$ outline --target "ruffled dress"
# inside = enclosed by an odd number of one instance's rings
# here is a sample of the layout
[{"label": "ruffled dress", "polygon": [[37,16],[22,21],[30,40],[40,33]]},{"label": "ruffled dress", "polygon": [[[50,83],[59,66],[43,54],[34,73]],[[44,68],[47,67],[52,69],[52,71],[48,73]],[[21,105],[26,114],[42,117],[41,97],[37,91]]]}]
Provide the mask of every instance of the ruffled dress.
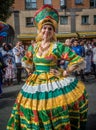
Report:
[{"label": "ruffled dress", "polygon": [[[69,62],[69,66],[74,65],[78,65],[78,70],[80,67],[82,68],[84,64],[84,60],[73,52],[72,53],[71,49],[65,46],[61,43],[51,43],[50,49],[48,53],[44,56],[38,56],[37,54],[40,43],[38,43],[32,50],[33,57],[29,58],[28,59],[28,55],[24,57],[23,61],[26,63],[27,68],[28,66],[28,63],[31,64],[31,59],[33,64],[34,63],[35,67],[35,71],[29,76],[18,95],[14,105],[13,108],[9,121],[8,120],[7,130],[74,130],[84,130],[86,125],[87,118],[88,104],[88,95],[87,95],[85,87],[83,83],[79,81],[74,77],[73,76],[63,77],[62,73],[62,69],[58,68],[57,66],[57,62],[59,58],[70,61]],[[55,74],[49,73],[51,68],[57,69],[60,73],[61,72],[59,76],[53,75]]]}]

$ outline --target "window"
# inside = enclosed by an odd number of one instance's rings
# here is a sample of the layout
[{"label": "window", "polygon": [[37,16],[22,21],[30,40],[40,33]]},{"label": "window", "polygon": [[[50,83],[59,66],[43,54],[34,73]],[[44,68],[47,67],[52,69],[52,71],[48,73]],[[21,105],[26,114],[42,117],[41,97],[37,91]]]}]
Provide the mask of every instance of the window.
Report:
[{"label": "window", "polygon": [[94,24],[96,24],[96,15],[94,15]]},{"label": "window", "polygon": [[25,3],[26,9],[36,9],[36,0],[25,0]]},{"label": "window", "polygon": [[83,0],[75,0],[75,4],[82,4],[83,2]]},{"label": "window", "polygon": [[85,15],[87,16],[82,16],[82,24],[89,24],[89,16]]},{"label": "window", "polygon": [[61,9],[65,9],[66,7],[66,1],[64,0],[60,0],[60,7]]},{"label": "window", "polygon": [[94,7],[93,8],[95,7],[96,9],[96,0],[90,0],[90,7]]},{"label": "window", "polygon": [[26,26],[30,27],[34,26],[34,18],[32,17],[26,17]]},{"label": "window", "polygon": [[51,5],[52,4],[52,0],[44,0],[44,4],[48,4]]},{"label": "window", "polygon": [[60,16],[60,24],[63,25],[68,24],[68,16]]}]

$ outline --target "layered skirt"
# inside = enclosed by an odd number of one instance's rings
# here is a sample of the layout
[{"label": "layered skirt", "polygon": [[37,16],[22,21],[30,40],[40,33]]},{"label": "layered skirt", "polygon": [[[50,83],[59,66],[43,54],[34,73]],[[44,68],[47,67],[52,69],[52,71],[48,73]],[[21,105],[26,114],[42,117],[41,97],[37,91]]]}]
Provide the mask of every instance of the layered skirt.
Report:
[{"label": "layered skirt", "polygon": [[86,125],[87,118],[88,104],[88,96],[86,92],[84,84],[73,77],[68,77],[56,76],[50,73],[45,73],[37,74],[39,73],[35,73],[31,75],[30,76],[26,81],[18,95],[11,114],[9,121],[8,120],[7,130],[74,130],[84,130]]}]

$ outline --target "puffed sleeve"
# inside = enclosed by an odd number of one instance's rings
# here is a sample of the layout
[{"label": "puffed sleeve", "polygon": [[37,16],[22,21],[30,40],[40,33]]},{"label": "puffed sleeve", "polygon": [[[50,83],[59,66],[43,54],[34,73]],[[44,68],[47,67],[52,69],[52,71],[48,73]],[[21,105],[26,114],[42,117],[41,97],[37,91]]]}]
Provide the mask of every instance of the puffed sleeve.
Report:
[{"label": "puffed sleeve", "polygon": [[22,59],[22,65],[25,69],[26,68],[32,69],[33,67],[33,47],[30,45],[26,53],[25,54],[25,55]]},{"label": "puffed sleeve", "polygon": [[82,69],[84,69],[86,67],[86,63],[85,60],[74,52],[73,53],[72,49],[68,48],[70,47],[64,46],[65,45],[61,43],[57,43],[57,46],[55,50],[54,51],[54,52],[60,59],[69,61],[68,67],[72,66],[76,66],[74,65],[78,66],[76,70],[79,71]]}]

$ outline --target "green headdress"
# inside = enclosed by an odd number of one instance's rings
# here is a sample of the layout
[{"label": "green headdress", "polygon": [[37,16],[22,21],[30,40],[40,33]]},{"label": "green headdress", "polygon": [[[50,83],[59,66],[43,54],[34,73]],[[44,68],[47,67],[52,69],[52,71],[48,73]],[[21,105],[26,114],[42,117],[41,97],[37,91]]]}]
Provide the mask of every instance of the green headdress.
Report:
[{"label": "green headdress", "polygon": [[55,29],[56,29],[58,25],[59,17],[57,10],[52,7],[53,6],[47,5],[45,5],[38,10],[36,12],[34,17],[35,23],[39,31],[40,31],[43,25],[47,24],[51,24],[54,28]]}]

